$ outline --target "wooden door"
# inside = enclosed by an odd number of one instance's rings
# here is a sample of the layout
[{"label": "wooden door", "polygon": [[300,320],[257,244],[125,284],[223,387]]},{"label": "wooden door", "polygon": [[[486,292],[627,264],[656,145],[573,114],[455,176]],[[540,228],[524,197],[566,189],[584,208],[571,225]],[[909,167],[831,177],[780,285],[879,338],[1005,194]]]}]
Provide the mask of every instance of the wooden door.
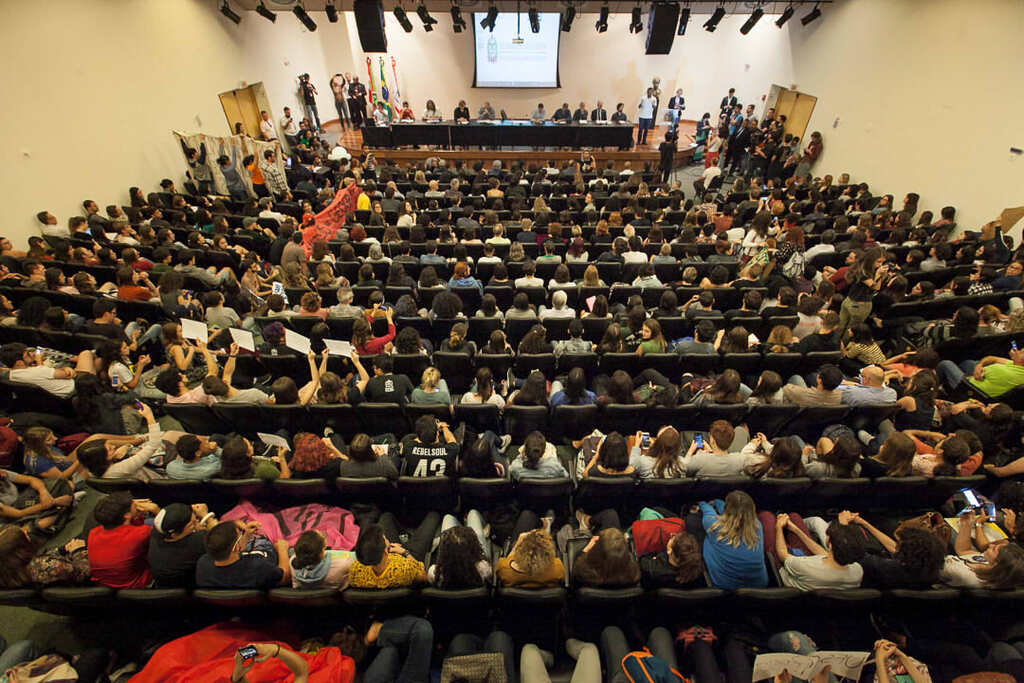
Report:
[{"label": "wooden door", "polygon": [[796,99],[793,106],[792,111],[788,116],[785,132],[790,133],[795,136],[800,138],[801,142],[804,142],[806,129],[815,106],[817,98],[813,96],[802,93],[796,93]]},{"label": "wooden door", "polygon": [[235,92],[236,91],[229,91],[218,95],[228,124],[229,134],[234,134],[236,123],[243,123],[243,131],[245,127],[244,122]]},{"label": "wooden door", "polygon": [[[798,93],[795,91],[787,89],[782,89],[779,93],[775,106],[776,114],[786,116],[788,121],[791,117]],[[788,125],[787,130],[788,133]]]},{"label": "wooden door", "polygon": [[249,86],[246,88],[236,91],[236,97],[246,133],[251,136],[255,137],[259,137],[260,133],[260,107],[257,101],[255,86]]}]

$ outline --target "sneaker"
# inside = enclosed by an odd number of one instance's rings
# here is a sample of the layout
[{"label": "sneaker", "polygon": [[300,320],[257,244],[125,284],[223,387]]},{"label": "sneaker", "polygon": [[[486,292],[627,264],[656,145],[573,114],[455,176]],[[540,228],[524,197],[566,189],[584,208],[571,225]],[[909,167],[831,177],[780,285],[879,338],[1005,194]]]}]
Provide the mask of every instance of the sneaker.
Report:
[{"label": "sneaker", "polygon": [[865,430],[862,429],[857,431],[857,437],[864,445],[868,445],[874,437],[869,433]]},{"label": "sneaker", "polygon": [[506,450],[511,443],[512,438],[511,435],[505,435],[500,437],[499,444],[499,449],[502,453]]},{"label": "sneaker", "polygon": [[334,429],[331,427],[325,427],[323,431],[323,435],[325,438],[329,437],[334,433]]},{"label": "sneaker", "polygon": [[541,520],[542,524],[545,531],[550,534],[553,523],[555,518],[553,510],[547,510]]},{"label": "sneaker", "polygon": [[73,494],[74,505],[78,503],[87,495],[87,491],[78,491]]},{"label": "sneaker", "polygon": [[579,524],[579,530],[582,532],[589,532],[589,521],[590,517],[585,513],[581,510],[576,510],[575,516]]}]

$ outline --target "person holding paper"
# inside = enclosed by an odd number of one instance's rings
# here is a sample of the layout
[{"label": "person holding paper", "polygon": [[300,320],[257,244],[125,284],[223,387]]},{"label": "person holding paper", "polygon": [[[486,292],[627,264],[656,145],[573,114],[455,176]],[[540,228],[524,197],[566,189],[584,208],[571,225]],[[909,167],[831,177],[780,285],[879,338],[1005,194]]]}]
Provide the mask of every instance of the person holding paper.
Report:
[{"label": "person holding paper", "polygon": [[348,347],[348,356],[358,374],[358,380],[353,379],[349,384],[337,374],[326,370],[328,355],[322,356],[321,364],[318,370],[320,378],[320,384],[315,395],[315,403],[322,404],[347,404],[356,405],[362,401],[363,393],[370,378],[365,368],[359,360],[359,356],[348,342],[338,342],[334,340],[324,340],[328,350],[329,355],[343,355],[333,346],[342,344]]},{"label": "person holding paper", "polygon": [[231,382],[235,368],[238,351],[238,344],[231,343],[229,359],[225,364],[222,379],[213,375],[207,376],[203,381],[202,386],[207,395],[214,397],[216,403],[240,403],[263,404],[270,402],[270,396],[256,388],[238,389],[232,386]]},{"label": "person holding paper", "polygon": [[[270,388],[273,394],[272,402],[277,405],[307,405],[316,394],[320,381],[320,373],[316,361],[316,354],[311,350],[307,350],[307,356],[311,379],[300,389],[291,377],[280,377],[274,381]],[[326,349],[321,353],[325,362],[329,352]]]},{"label": "person holding paper", "polygon": [[[158,373],[154,381],[154,387],[164,393],[166,403],[183,404],[198,404],[213,405],[214,398],[206,394],[201,383],[190,390],[186,382],[186,376],[176,367],[169,365]],[[204,342],[197,342],[197,347],[202,353],[206,362],[207,376],[216,377],[220,368]]]}]

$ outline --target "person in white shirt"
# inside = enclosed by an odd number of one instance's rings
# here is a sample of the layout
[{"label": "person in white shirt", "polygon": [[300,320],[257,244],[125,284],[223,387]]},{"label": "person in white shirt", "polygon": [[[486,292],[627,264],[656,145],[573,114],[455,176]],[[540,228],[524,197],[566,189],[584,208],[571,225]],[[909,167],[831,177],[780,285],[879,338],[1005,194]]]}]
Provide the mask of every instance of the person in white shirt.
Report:
[{"label": "person in white shirt", "polygon": [[278,138],[273,122],[271,121],[269,113],[266,111],[261,111],[261,117],[260,130],[264,140],[269,141],[277,140]]},{"label": "person in white shirt", "polygon": [[89,350],[83,350],[74,359],[76,367],[53,368],[42,364],[43,356],[35,350],[31,350],[20,342],[12,342],[4,345],[0,353],[0,361],[9,368],[8,378],[11,382],[27,384],[39,387],[60,398],[70,398],[74,393],[74,378],[79,371],[95,375],[94,353]]},{"label": "person in white shirt", "polygon": [[631,163],[628,161],[624,161],[624,167],[619,173],[620,176],[629,176],[635,173],[634,172],[631,167]]},{"label": "person in white shirt", "polygon": [[57,218],[47,211],[42,211],[37,214],[37,218],[42,225],[41,231],[43,235],[58,237],[70,237],[70,232],[68,228],[63,226],[59,226]]},{"label": "person in white shirt", "polygon": [[388,126],[390,122],[388,111],[386,110],[382,101],[378,101],[373,113],[375,125],[383,127],[384,126]]},{"label": "person in white shirt", "polygon": [[282,225],[286,219],[285,215],[279,212],[273,210],[273,200],[268,197],[260,199],[259,204],[261,210],[257,217],[262,218],[268,218],[277,221],[279,225]]},{"label": "person in white shirt", "polygon": [[638,105],[638,132],[637,145],[647,145],[647,132],[653,125],[654,111],[657,105],[657,101],[654,97],[654,88],[648,88],[645,95],[640,101]]},{"label": "person in white shirt", "polygon": [[544,287],[544,283],[543,279],[535,277],[535,264],[531,261],[527,261],[523,267],[524,276],[516,279],[514,282],[516,289],[531,287]]},{"label": "person in white shirt", "polygon": [[[858,588],[863,578],[863,568],[859,563],[865,552],[862,532],[850,523],[853,514],[846,512],[840,514],[840,519],[829,524],[825,532],[825,548],[791,521],[788,515],[782,513],[776,518],[774,548],[769,547],[771,539],[765,538],[766,551],[774,551],[780,566],[779,575],[783,585],[805,591],[828,589]],[[786,540],[786,531],[790,532],[804,544],[811,554],[803,556],[790,554]],[[811,519],[807,521],[809,529]]]},{"label": "person in white shirt", "polygon": [[543,103],[539,103],[536,109],[532,112],[531,116],[531,120],[538,123],[542,123],[547,119],[547,115]]},{"label": "person in white shirt", "polygon": [[835,253],[835,248],[834,244],[835,238],[835,233],[833,229],[827,229],[822,232],[820,243],[806,250],[804,255],[805,259],[809,264],[816,255],[830,253]]},{"label": "person in white shirt", "polygon": [[702,196],[707,190],[714,179],[722,174],[722,169],[716,165],[712,165],[705,169],[701,175],[701,179],[697,181],[694,181],[694,188],[698,195]]},{"label": "person in white shirt", "polygon": [[340,137],[335,146],[331,151],[327,159],[334,161],[349,160],[351,159],[351,155],[342,144],[342,140]]},{"label": "person in white shirt", "polygon": [[289,144],[293,147],[299,131],[298,125],[292,117],[290,108],[286,106],[283,110],[284,114],[280,120],[279,124],[284,135]]},{"label": "person in white shirt", "polygon": [[567,305],[567,296],[564,290],[557,290],[552,295],[552,308],[542,306],[539,315],[541,321],[552,318],[575,318],[575,310]]},{"label": "person in white shirt", "polygon": [[648,262],[648,258],[645,252],[640,249],[641,246],[639,238],[634,236],[629,242],[630,250],[625,252],[622,255],[625,264],[643,264]]}]

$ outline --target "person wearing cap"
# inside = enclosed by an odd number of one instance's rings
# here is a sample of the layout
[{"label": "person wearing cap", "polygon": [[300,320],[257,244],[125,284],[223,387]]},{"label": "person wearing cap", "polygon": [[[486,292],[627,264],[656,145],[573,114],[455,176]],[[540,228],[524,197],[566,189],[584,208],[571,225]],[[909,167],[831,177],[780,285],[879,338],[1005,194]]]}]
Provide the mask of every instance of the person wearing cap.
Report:
[{"label": "person wearing cap", "polygon": [[218,444],[207,437],[190,434],[185,434],[179,438],[175,446],[178,457],[166,465],[167,478],[179,480],[204,480],[217,476],[221,468],[220,448]]},{"label": "person wearing cap", "polygon": [[206,553],[199,559],[196,569],[196,585],[201,588],[243,588],[266,589],[281,585],[289,585],[291,581],[291,571],[288,542],[282,538],[270,546],[263,537],[250,544],[261,528],[258,522],[222,521],[207,532],[205,543]]},{"label": "person wearing cap", "polygon": [[154,519],[153,529],[149,536],[148,560],[152,576],[156,585],[163,588],[176,587],[193,587],[195,582],[195,570],[199,559],[205,552],[206,531],[217,524],[217,520],[204,504],[194,504],[172,503],[160,511]]}]

